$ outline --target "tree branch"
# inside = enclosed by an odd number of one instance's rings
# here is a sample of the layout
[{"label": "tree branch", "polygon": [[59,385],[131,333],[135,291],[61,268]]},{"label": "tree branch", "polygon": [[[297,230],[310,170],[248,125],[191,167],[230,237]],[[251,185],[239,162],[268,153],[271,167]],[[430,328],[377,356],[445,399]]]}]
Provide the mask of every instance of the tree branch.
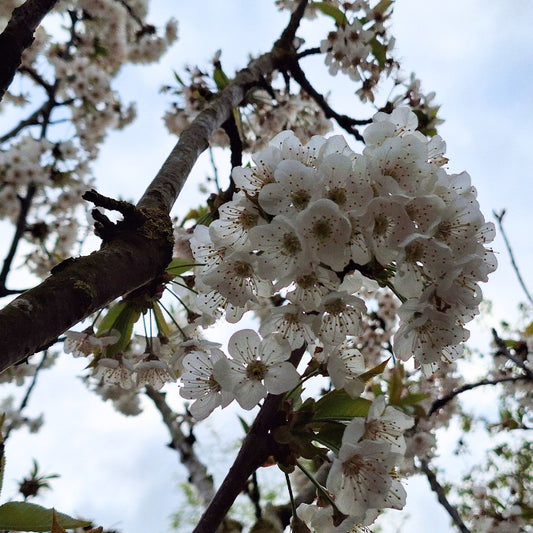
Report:
[{"label": "tree branch", "polygon": [[529,376],[514,376],[510,377],[504,377],[491,380],[485,379],[478,382],[464,385],[454,390],[445,396],[434,401],[427,415],[430,416],[437,411],[446,405],[447,403],[460,394],[469,390],[472,390],[478,387],[488,385],[495,385],[507,382],[514,382],[522,380],[529,380]]},{"label": "tree branch", "polygon": [[457,510],[449,501],[446,496],[444,488],[438,481],[434,473],[429,467],[428,463],[425,459],[420,459],[421,465],[421,470],[423,471],[427,478],[431,488],[436,494],[439,502],[446,510],[461,533],[471,533],[464,523]]},{"label": "tree branch", "polygon": [[213,479],[205,466],[197,456],[190,438],[184,434],[178,421],[176,413],[169,407],[165,400],[165,394],[158,392],[151,387],[147,387],[146,394],[152,401],[160,413],[171,437],[170,447],[174,449],[180,454],[181,462],[187,469],[189,473],[189,482],[195,486],[202,500],[206,504],[212,500],[215,493]]},{"label": "tree branch", "polygon": [[327,118],[332,118],[346,131],[360,141],[364,141],[356,126],[367,124],[372,120],[356,120],[346,115],[342,115],[333,110],[329,105],[323,95],[318,92],[312,85],[307,78],[304,72],[300,66],[296,58],[294,58],[289,67],[289,69],[294,79],[307,94],[317,103],[324,113]]},{"label": "tree branch", "polygon": [[533,299],[522,277],[519,269],[515,260],[514,254],[511,246],[503,226],[503,218],[507,210],[503,209],[499,214],[494,211],[493,212],[498,224],[498,227],[502,236],[509,255],[512,267],[523,290],[526,297],[532,306],[533,304]]},{"label": "tree branch", "polygon": [[[285,395],[275,395],[269,394],[265,400],[253,424],[245,438],[237,456],[226,477],[192,533],[211,533],[215,531],[226,515],[252,473],[267,461],[268,457],[282,451],[280,445],[273,439],[273,433],[276,428],[285,422],[284,415],[278,410]],[[292,352],[290,360],[296,366],[307,348],[303,347]]]},{"label": "tree branch", "polygon": [[0,297],[14,293],[6,288],[7,277],[10,271],[12,262],[15,256],[18,245],[26,229],[27,223],[27,215],[36,191],[36,186],[32,184],[28,187],[26,195],[23,198],[19,197],[20,204],[20,208],[15,231],[9,250],[4,260],[2,269],[0,273]]},{"label": "tree branch", "polygon": [[10,20],[0,36],[0,75],[0,100],[2,99],[6,91],[13,79],[17,70],[21,63],[22,55],[25,49],[31,45],[34,39],[34,32],[44,17],[54,6],[58,0],[27,0],[24,4],[14,10]]},{"label": "tree branch", "polygon": [[306,2],[302,2],[300,8],[293,14],[286,30],[270,52],[251,62],[248,67],[238,72],[235,78],[195,119],[185,131],[136,206],[145,221],[139,228],[124,228],[119,236],[103,243],[102,248],[88,256],[64,262],[43,283],[18,297],[0,312],[0,371],[47,346],[67,329],[118,297],[139,287],[159,276],[170,261],[173,241],[171,221],[168,215],[194,164],[199,156],[208,146],[208,139],[231,115],[233,108],[241,104],[249,92],[263,83],[263,78],[273,70],[285,68],[295,54],[292,35],[294,23]]}]

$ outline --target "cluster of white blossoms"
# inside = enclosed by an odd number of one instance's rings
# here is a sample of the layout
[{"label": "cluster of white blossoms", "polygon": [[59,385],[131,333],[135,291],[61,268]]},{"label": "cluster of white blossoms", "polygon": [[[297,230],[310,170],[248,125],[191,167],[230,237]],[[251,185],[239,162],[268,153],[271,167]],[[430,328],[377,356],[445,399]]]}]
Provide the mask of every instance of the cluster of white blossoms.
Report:
[{"label": "cluster of white blossoms", "polygon": [[[365,526],[374,522],[380,509],[387,508],[402,509],[405,504],[406,493],[401,483],[396,469],[405,451],[406,446],[403,434],[408,429],[413,426],[414,420],[397,409],[386,405],[384,396],[379,396],[372,404],[366,419],[356,417],[346,427],[343,434],[341,447],[333,457],[331,467],[327,476],[326,487],[337,510],[337,517],[333,507],[302,504],[297,509],[298,517],[305,522],[312,532],[321,533],[344,533],[348,531],[362,532],[367,530]],[[342,522],[338,512],[345,516]]]},{"label": "cluster of white blossoms", "polygon": [[[363,83],[357,93],[363,101],[374,101],[374,89],[383,73],[390,73],[397,65],[391,54],[394,44],[394,38],[388,33],[385,24],[392,11],[390,7],[393,2],[372,2],[368,0],[357,0],[352,2],[339,0],[329,0],[325,2],[309,2],[306,7],[305,16],[309,18],[315,18],[319,12],[333,18],[337,28],[330,32],[327,37],[320,42],[320,51],[326,54],[325,61],[329,68],[330,74],[335,75],[340,71],[348,75],[352,80]],[[295,0],[277,0],[277,4],[280,9],[289,9],[294,12],[299,3]]]},{"label": "cluster of white blossoms", "polygon": [[305,146],[289,131],[275,137],[267,148],[253,156],[254,166],[234,168],[233,177],[239,192],[219,209],[219,218],[208,227],[197,226],[190,244],[197,263],[196,280],[199,310],[214,320],[225,310],[227,320],[235,321],[266,298],[281,295],[289,303],[273,309],[263,320],[265,333],[279,335],[294,349],[306,342],[331,352],[362,331],[361,316],[366,307],[360,293],[367,278],[389,287],[403,303],[399,309],[400,326],[394,337],[394,353],[404,361],[413,356],[427,374],[442,360],[455,360],[469,334],[463,325],[475,316],[482,295],[478,286],[496,266],[494,254],[484,246],[494,235],[493,223],[485,223],[467,173],[449,175],[443,168],[445,143],[438,137],[428,139],[416,131],[417,117],[405,107],[388,114],[378,112],[364,133],[366,146],[362,154],[355,154],[340,136],[312,138]]}]

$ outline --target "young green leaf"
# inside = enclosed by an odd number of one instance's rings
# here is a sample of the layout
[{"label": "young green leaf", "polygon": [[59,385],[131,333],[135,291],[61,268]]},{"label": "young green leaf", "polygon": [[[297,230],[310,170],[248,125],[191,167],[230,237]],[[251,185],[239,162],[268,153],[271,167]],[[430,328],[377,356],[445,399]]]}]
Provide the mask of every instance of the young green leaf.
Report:
[{"label": "young green leaf", "polygon": [[[19,531],[44,532],[51,531],[52,527],[52,519],[54,510],[45,508],[41,506],[31,503],[19,501],[11,501],[0,506],[0,530]],[[76,519],[62,513],[56,513],[57,517],[57,521],[63,528],[70,529],[90,526],[91,522],[86,520]]]},{"label": "young green leaf", "polygon": [[340,10],[330,4],[323,2],[313,2],[313,6],[315,7],[324,14],[329,17],[333,18],[338,26],[344,26],[348,24],[348,21],[345,14]]},{"label": "young green leaf", "polygon": [[365,417],[368,413],[371,403],[368,399],[360,398],[353,399],[343,390],[332,390],[315,403],[315,412],[313,418],[314,421],[350,421],[355,417]]}]

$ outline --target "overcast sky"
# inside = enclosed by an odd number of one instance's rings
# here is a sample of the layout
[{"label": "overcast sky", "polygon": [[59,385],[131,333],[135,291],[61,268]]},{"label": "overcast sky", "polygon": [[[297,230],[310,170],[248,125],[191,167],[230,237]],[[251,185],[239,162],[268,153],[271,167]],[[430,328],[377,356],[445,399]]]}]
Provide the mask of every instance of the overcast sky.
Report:
[{"label": "overcast sky", "polygon": [[[506,226],[527,282],[533,283],[528,266],[533,263],[532,226],[533,158],[531,126],[532,112],[533,3],[523,0],[397,0],[392,28],[397,40],[397,56],[401,58],[406,72],[416,71],[425,91],[435,90],[441,107],[440,116],[446,120],[439,130],[446,142],[451,171],[468,170],[478,191],[483,211],[489,220],[492,211],[507,208]],[[178,507],[177,484],[186,477],[175,453],[164,445],[170,440],[157,414],[150,408],[141,417],[129,419],[116,415],[111,406],[94,398],[75,376],[82,374],[83,362],[64,357],[56,369],[43,373],[27,411],[37,415],[47,406],[45,426],[36,437],[23,431],[12,435],[7,448],[7,464],[4,499],[15,494],[13,480],[31,469],[31,458],[36,458],[46,473],[59,473],[62,477],[52,482],[53,492],[40,502],[92,518],[106,528],[116,527],[125,533],[165,533],[168,529],[168,515]],[[160,0],[154,2],[153,20],[160,23],[173,14],[180,22],[180,40],[158,66],[126,68],[117,85],[126,100],[137,100],[140,120],[123,132],[112,133],[95,168],[101,193],[112,195],[127,193],[130,199],[137,200],[162,163],[175,141],[164,129],[161,117],[169,100],[158,92],[160,85],[172,82],[171,68],[180,70],[185,63],[206,66],[216,49],[223,49],[222,60],[227,73],[245,65],[249,53],[256,54],[268,50],[286,21],[286,14],[279,14],[269,0],[204,0],[200,2],[171,2]],[[492,299],[499,318],[515,315],[516,304],[524,298],[512,273],[500,237],[494,244],[501,268],[482,289]],[[413,531],[451,532],[447,517],[437,505],[425,502],[429,491],[423,481],[408,481],[410,526]],[[222,457],[232,438],[220,437],[220,450],[213,446],[212,432],[222,424],[237,423],[235,416],[227,414],[207,423],[198,433],[202,438],[201,446],[220,477],[223,473]],[[347,114],[351,114],[353,89],[344,77],[332,79],[333,100]],[[195,184],[191,184],[177,204],[196,204],[201,200]],[[394,533],[405,515],[397,514],[386,527],[386,533]],[[209,168],[205,161],[193,172],[197,180],[202,179]],[[306,38],[312,46],[323,36],[306,30]],[[452,468],[462,468],[461,459]],[[175,388],[168,396],[177,396]],[[177,6],[173,13],[167,7]]]}]

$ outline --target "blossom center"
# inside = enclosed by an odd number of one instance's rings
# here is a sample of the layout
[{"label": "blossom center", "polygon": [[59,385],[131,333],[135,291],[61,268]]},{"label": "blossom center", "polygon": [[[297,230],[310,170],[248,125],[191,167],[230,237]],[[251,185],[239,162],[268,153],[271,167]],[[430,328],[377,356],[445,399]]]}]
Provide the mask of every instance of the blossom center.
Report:
[{"label": "blossom center", "polygon": [[301,190],[290,193],[290,197],[293,204],[296,209],[302,210],[306,208],[310,200],[310,196],[308,192],[304,190]]},{"label": "blossom center", "polygon": [[332,232],[332,227],[329,221],[322,219],[314,223],[313,228],[313,234],[319,241],[323,241],[327,239],[331,236]]},{"label": "blossom center", "polygon": [[267,372],[267,367],[262,361],[254,360],[248,364],[246,370],[246,374],[249,379],[260,381],[263,380]]},{"label": "blossom center", "polygon": [[302,249],[298,237],[292,233],[287,233],[283,235],[283,251],[285,255],[294,256],[298,254]]}]

